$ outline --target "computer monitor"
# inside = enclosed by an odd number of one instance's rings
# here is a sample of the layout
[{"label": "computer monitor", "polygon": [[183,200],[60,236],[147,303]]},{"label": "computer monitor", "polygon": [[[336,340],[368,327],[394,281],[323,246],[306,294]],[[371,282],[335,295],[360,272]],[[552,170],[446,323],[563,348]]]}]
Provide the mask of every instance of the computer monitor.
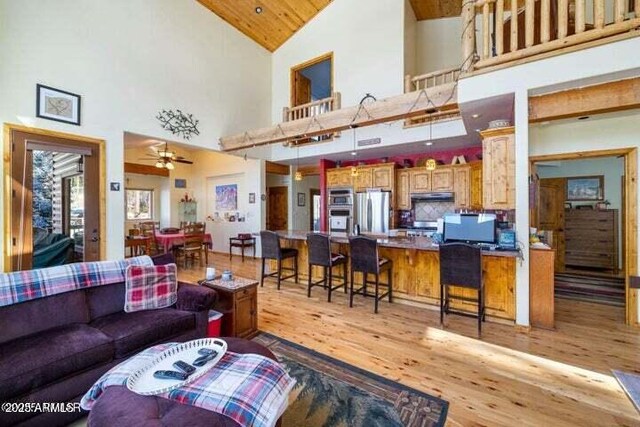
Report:
[{"label": "computer monitor", "polygon": [[448,214],[443,217],[444,221],[443,240],[446,242],[454,242],[483,243],[494,244],[496,240],[496,229],[497,223],[495,214]]}]

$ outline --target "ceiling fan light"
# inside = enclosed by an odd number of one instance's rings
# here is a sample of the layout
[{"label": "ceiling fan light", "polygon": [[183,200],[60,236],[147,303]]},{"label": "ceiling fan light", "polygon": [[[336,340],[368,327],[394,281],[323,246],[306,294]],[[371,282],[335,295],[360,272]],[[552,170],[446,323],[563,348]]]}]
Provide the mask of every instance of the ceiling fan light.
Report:
[{"label": "ceiling fan light", "polygon": [[169,170],[174,170],[175,167],[172,162],[167,162],[165,165],[165,167]]},{"label": "ceiling fan light", "polygon": [[155,165],[156,168],[163,168],[164,166],[164,164],[160,161],[158,160]]}]

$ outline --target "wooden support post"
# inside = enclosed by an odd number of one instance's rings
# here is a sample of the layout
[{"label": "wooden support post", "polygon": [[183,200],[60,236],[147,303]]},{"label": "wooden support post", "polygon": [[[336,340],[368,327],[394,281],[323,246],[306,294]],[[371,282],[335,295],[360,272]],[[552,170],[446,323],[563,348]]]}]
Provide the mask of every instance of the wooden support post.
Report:
[{"label": "wooden support post", "polygon": [[482,58],[485,59],[490,56],[490,42],[491,38],[490,21],[490,11],[489,2],[485,1],[482,8],[482,23],[483,43]]},{"label": "wooden support post", "polygon": [[412,91],[413,91],[411,77],[410,75],[406,75],[405,77],[404,88],[404,93],[408,93]]},{"label": "wooden support post", "polygon": [[604,28],[605,20],[605,7],[604,0],[594,0],[594,20],[596,29],[600,29]]},{"label": "wooden support post", "polygon": [[518,8],[517,1],[512,0],[511,2],[510,37],[510,51],[514,52],[518,50],[518,17],[517,19],[518,12]]},{"label": "wooden support post", "polygon": [[334,109],[332,110],[337,110],[341,108],[341,93],[339,92],[335,92],[333,93],[334,103]]},{"label": "wooden support post", "polygon": [[585,22],[585,0],[575,0],[575,32],[576,34],[584,32],[586,27]]},{"label": "wooden support post", "polygon": [[625,16],[625,12],[626,0],[614,0],[614,20],[616,23],[621,22],[624,20]]},{"label": "wooden support post", "polygon": [[525,46],[528,47],[533,46],[534,42],[535,22],[535,0],[526,0],[525,7]]},{"label": "wooden support post", "polygon": [[[541,0],[541,36],[540,34],[541,43],[547,43],[550,39],[550,23],[551,19],[550,10],[550,0]],[[576,0],[577,3],[582,0]]]},{"label": "wooden support post", "polygon": [[462,23],[463,27],[462,42],[462,60],[463,62],[462,73],[466,73],[472,71],[473,67],[473,60],[472,58],[475,53],[476,40],[475,35],[475,4],[468,0],[462,0]]},{"label": "wooden support post", "polygon": [[558,39],[562,39],[567,36],[568,28],[568,0],[558,0]]},{"label": "wooden support post", "polygon": [[640,0],[635,0],[634,5],[635,18],[637,19],[640,18]]},{"label": "wooden support post", "polygon": [[289,108],[287,107],[283,107],[283,112],[282,121],[285,122],[289,121]]},{"label": "wooden support post", "polygon": [[496,41],[496,55],[498,56],[504,53],[504,36],[503,32],[504,28],[504,0],[497,0],[496,5],[496,25],[495,29]]}]

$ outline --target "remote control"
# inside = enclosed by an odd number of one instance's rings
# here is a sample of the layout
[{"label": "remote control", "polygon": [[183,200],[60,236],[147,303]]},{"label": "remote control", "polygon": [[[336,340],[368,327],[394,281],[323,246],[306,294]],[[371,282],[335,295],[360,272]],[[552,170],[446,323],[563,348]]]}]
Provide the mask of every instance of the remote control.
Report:
[{"label": "remote control", "polygon": [[181,360],[180,360],[173,363],[173,367],[174,367],[183,372],[189,375],[195,372],[196,368],[192,366]]},{"label": "remote control", "polygon": [[174,371],[166,370],[160,370],[154,372],[153,377],[159,379],[179,380],[181,381],[185,380],[189,377],[186,373]]},{"label": "remote control", "polygon": [[206,355],[201,356],[195,360],[192,364],[195,366],[199,367],[203,366],[208,362],[216,357],[217,353]]},{"label": "remote control", "polygon": [[212,349],[206,348],[202,348],[198,350],[198,352],[199,354],[204,356],[205,355],[210,355],[212,354],[217,355],[217,351]]}]

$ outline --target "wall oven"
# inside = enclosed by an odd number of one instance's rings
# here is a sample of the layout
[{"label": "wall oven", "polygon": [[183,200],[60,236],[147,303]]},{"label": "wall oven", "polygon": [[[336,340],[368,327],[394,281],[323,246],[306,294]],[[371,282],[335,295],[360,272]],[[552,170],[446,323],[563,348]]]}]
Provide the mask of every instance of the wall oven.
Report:
[{"label": "wall oven", "polygon": [[330,189],[328,199],[329,197],[328,204],[329,207],[336,206],[353,206],[353,191],[350,189]]},{"label": "wall oven", "polygon": [[352,207],[329,207],[329,231],[332,233],[347,233],[350,229],[353,219],[353,211]]}]

